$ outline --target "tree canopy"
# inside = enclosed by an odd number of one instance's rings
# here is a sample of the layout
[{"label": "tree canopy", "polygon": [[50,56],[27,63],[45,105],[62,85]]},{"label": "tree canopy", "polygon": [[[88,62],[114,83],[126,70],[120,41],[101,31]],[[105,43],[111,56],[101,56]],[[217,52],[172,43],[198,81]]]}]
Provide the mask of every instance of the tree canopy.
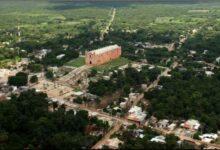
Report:
[{"label": "tree canopy", "polygon": [[22,72],[18,72],[15,76],[10,76],[8,79],[8,83],[9,85],[18,86],[23,86],[27,85],[28,80],[28,76],[27,73]]},{"label": "tree canopy", "polygon": [[156,89],[152,91],[145,94],[145,98],[149,100],[151,105],[148,109],[150,114],[154,115],[160,119],[166,118],[171,119],[187,119],[194,118],[200,120],[204,125],[204,130],[208,132],[215,132],[220,129],[220,110],[219,112],[220,103],[219,99],[220,95],[219,90],[220,92],[220,73],[218,70],[213,77],[207,77],[204,75],[197,75],[197,73],[193,71],[188,70],[183,72],[173,71],[172,74],[172,78],[162,78],[159,84],[164,87],[160,90]]},{"label": "tree canopy", "polygon": [[101,130],[108,128],[108,124],[95,118],[90,119],[87,111],[78,111],[76,112],[72,110],[68,111],[61,107],[57,110],[52,112],[48,110],[48,99],[46,94],[42,93],[38,93],[34,90],[30,90],[20,94],[20,96],[13,96],[10,101],[5,101],[0,103],[0,139],[1,143],[0,145],[0,149],[52,149],[59,150],[63,149],[65,150],[74,148],[78,149],[85,148],[90,148],[96,141],[100,137],[85,134],[85,130],[88,125],[95,125]]}]

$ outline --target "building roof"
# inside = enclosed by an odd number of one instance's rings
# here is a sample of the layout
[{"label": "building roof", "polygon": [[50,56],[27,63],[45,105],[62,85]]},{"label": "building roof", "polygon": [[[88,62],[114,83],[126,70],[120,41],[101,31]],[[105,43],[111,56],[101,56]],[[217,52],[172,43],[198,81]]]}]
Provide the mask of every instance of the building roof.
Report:
[{"label": "building roof", "polygon": [[193,130],[198,130],[200,126],[200,124],[198,120],[190,119],[188,120],[184,123],[180,125],[183,126],[184,128],[195,129]]},{"label": "building roof", "polygon": [[147,115],[145,111],[142,111],[142,108],[137,106],[132,107],[129,111],[129,114],[127,118],[134,121],[138,121],[139,122],[140,121],[141,122],[145,120],[145,118]]},{"label": "building roof", "polygon": [[158,122],[159,126],[164,126],[162,127],[168,126],[169,120],[165,119],[164,119],[162,120],[161,120]]},{"label": "building roof", "polygon": [[153,142],[162,143],[166,143],[165,138],[164,136],[157,136],[153,138],[149,141]]},{"label": "building roof", "polygon": [[216,60],[216,62],[220,63],[220,57],[217,57]]},{"label": "building roof", "polygon": [[61,54],[55,57],[58,59],[62,59],[65,55],[66,54]]},{"label": "building roof", "polygon": [[91,51],[89,51],[96,54],[100,54],[110,51],[115,50],[115,49],[120,47],[117,45],[111,45],[109,46],[108,46],[98,49]]},{"label": "building roof", "polygon": [[217,139],[218,137],[218,135],[213,133],[209,133],[205,134],[198,136],[202,139],[206,138],[213,139]]},{"label": "building roof", "polygon": [[202,138],[202,141],[207,143],[211,143],[209,142],[213,141],[213,139],[207,138]]},{"label": "building roof", "polygon": [[205,73],[207,76],[211,76],[214,75],[214,72],[210,71],[205,71]]},{"label": "building roof", "polygon": [[76,91],[78,92],[74,92],[72,93],[76,96],[82,96],[84,93],[81,91]]}]

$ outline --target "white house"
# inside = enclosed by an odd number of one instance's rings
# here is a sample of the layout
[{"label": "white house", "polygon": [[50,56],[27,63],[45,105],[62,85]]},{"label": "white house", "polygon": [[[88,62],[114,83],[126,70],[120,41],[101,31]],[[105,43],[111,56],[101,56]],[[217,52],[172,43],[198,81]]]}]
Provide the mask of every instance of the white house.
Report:
[{"label": "white house", "polygon": [[171,132],[172,131],[175,129],[176,125],[177,124],[173,123],[169,125],[168,128]]},{"label": "white house", "polygon": [[169,120],[165,119],[161,120],[158,122],[158,127],[161,128],[166,128],[168,126]]},{"label": "white house", "polygon": [[216,60],[217,63],[220,63],[220,57],[217,57]]},{"label": "white house", "polygon": [[81,91],[76,91],[78,92],[73,92],[73,95],[78,96],[82,96],[84,93]]},{"label": "white house", "polygon": [[209,133],[201,135],[198,137],[204,142],[210,143],[211,142],[217,139],[218,137],[218,135],[213,133]]},{"label": "white house", "polygon": [[214,75],[214,72],[210,71],[205,71],[205,73],[207,77],[212,77],[210,76]]},{"label": "white house", "polygon": [[142,111],[142,108],[137,106],[133,106],[129,111],[129,115],[128,115],[127,119],[134,121],[138,123],[143,123],[144,122],[147,115],[145,111]]},{"label": "white house", "polygon": [[65,58],[65,54],[61,54],[55,57],[59,60],[63,58],[64,56]]},{"label": "white house", "polygon": [[198,130],[200,126],[200,124],[198,120],[190,119],[185,122],[181,124],[181,128],[182,127],[192,130]]},{"label": "white house", "polygon": [[157,136],[153,138],[149,141],[153,142],[162,143],[166,143],[165,138],[164,136]]},{"label": "white house", "polygon": [[197,52],[193,50],[190,50],[190,53],[191,55],[195,55]]}]

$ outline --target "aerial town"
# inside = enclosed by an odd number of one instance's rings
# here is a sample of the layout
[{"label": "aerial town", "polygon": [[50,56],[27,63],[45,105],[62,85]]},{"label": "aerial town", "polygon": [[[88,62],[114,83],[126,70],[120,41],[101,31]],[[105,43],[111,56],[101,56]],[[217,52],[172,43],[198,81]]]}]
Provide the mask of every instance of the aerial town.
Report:
[{"label": "aerial town", "polygon": [[[2,0],[0,4],[1,20],[5,19],[5,23],[0,23],[0,138],[0,149],[4,150],[11,149],[53,149],[57,150],[80,149],[220,149],[220,46],[220,2],[197,2],[173,3],[168,0],[167,4],[159,3],[129,3],[109,2],[88,3],[82,2],[49,1],[36,2],[20,0],[15,2],[11,0],[7,1]],[[13,27],[13,17],[18,19]],[[173,15],[172,10],[179,13]],[[138,17],[138,13],[144,13]]]}]

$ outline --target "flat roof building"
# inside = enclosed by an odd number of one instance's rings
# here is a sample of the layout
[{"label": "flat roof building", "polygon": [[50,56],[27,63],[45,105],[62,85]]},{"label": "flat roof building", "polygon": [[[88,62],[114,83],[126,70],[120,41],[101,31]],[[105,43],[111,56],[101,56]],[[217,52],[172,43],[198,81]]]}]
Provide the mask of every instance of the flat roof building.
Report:
[{"label": "flat roof building", "polygon": [[131,120],[132,121],[136,122],[140,124],[144,123],[145,119],[147,115],[145,111],[142,111],[142,108],[137,106],[133,106],[128,112],[129,113],[127,117],[127,119]]}]

